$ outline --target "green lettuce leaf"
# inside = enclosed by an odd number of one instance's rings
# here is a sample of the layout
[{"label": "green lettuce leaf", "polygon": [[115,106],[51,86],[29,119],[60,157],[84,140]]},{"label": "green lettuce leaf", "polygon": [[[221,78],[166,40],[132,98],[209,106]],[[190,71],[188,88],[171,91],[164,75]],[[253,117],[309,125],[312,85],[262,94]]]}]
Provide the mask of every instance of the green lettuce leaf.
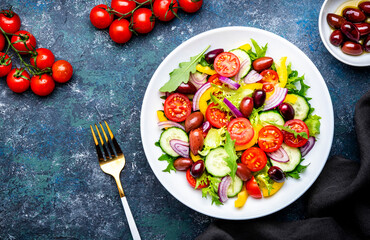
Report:
[{"label": "green lettuce leaf", "polygon": [[226,129],[224,128],[217,129],[213,128],[211,128],[207,134],[206,138],[204,140],[204,147],[202,151],[199,151],[199,154],[203,156],[204,156],[208,155],[209,151],[223,145],[224,142],[226,138],[225,135]]},{"label": "green lettuce leaf", "polygon": [[170,173],[171,171],[172,170],[176,172],[176,170],[174,166],[174,164],[173,164],[177,157],[173,157],[165,153],[157,159],[160,161],[167,161],[168,165],[163,171],[163,172],[167,172]]},{"label": "green lettuce leaf", "polygon": [[[202,189],[202,196],[203,198],[207,198],[208,195],[210,195],[212,199],[212,204],[218,205],[222,205],[222,203],[219,199],[218,192],[218,186],[221,181],[221,179],[216,177],[213,177],[209,175],[206,175],[209,183],[209,186]],[[197,179],[197,183],[198,185],[198,181]]]},{"label": "green lettuce leaf", "polygon": [[320,132],[320,125],[321,125],[320,121],[321,117],[317,115],[309,115],[307,119],[304,121],[307,126],[308,127],[310,136],[314,136],[313,137],[317,136]]},{"label": "green lettuce leaf", "polygon": [[238,157],[237,157],[235,149],[235,141],[231,139],[230,135],[227,131],[226,133],[226,139],[224,147],[225,151],[228,153],[228,157],[225,160],[227,164],[231,171],[230,174],[234,182],[234,180],[237,168],[237,161]]}]

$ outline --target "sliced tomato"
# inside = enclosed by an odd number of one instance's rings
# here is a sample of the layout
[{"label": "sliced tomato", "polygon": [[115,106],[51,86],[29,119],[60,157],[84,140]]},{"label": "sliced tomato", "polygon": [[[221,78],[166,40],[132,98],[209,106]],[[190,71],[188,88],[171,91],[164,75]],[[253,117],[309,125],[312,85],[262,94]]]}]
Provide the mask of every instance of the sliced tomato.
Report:
[{"label": "sliced tomato", "polygon": [[249,120],[245,118],[234,118],[228,125],[227,130],[230,134],[231,139],[236,141],[235,144],[238,145],[242,145],[246,144],[252,140],[254,135],[254,131],[252,126]]},{"label": "sliced tomato", "polygon": [[256,172],[262,170],[265,166],[267,163],[267,158],[265,152],[260,149],[261,148],[256,147],[252,147],[243,152],[241,159],[241,162],[247,165],[247,166],[252,172]]},{"label": "sliced tomato", "polygon": [[223,52],[217,56],[214,62],[214,67],[216,72],[222,76],[227,77],[231,77],[233,76],[239,71],[240,67],[240,62],[238,58],[235,54],[228,52]]},{"label": "sliced tomato", "polygon": [[271,92],[273,92],[275,88],[275,84],[271,83],[263,83],[263,87],[262,88],[266,93]]},{"label": "sliced tomato", "polygon": [[[189,168],[186,173],[186,178],[191,187],[195,188],[196,186],[196,179],[191,175],[190,170]],[[208,183],[202,182],[197,188],[197,189],[201,189],[206,187],[210,184]]]},{"label": "sliced tomato", "polygon": [[213,84],[221,86],[222,84],[222,83],[219,79],[220,75],[218,74],[214,74],[212,75],[208,78],[208,82],[209,82]]},{"label": "sliced tomato", "polygon": [[264,78],[260,81],[263,83],[271,83],[275,84],[278,83],[279,78],[277,72],[273,70],[269,69],[267,70],[265,70],[260,73],[260,75]]},{"label": "sliced tomato", "polygon": [[212,103],[207,107],[206,114],[206,118],[210,123],[213,127],[219,128],[227,126],[229,122],[230,115],[226,112],[223,111],[216,107],[216,106],[218,106],[213,103]]},{"label": "sliced tomato", "polygon": [[187,96],[184,95],[179,93],[174,93],[169,96],[165,101],[164,106],[164,110],[166,117],[170,120],[177,122],[181,122],[185,120],[187,116],[191,115],[191,105],[190,101]]},{"label": "sliced tomato", "polygon": [[254,177],[254,175],[251,179],[246,182],[246,189],[248,193],[251,197],[259,199],[262,198],[262,194],[256,181]]},{"label": "sliced tomato", "polygon": [[273,152],[279,149],[283,142],[283,133],[277,127],[270,125],[264,127],[259,131],[258,144],[261,149],[266,152]]},{"label": "sliced tomato", "polygon": [[307,136],[307,139],[300,136],[294,137],[294,135],[295,134],[284,131],[283,130],[284,141],[288,146],[293,147],[301,147],[307,143],[309,135],[309,131],[307,126],[302,120],[296,119],[292,119],[294,120],[290,120],[285,123],[284,126],[289,127],[289,128],[294,130],[299,133],[300,132],[306,132]]}]

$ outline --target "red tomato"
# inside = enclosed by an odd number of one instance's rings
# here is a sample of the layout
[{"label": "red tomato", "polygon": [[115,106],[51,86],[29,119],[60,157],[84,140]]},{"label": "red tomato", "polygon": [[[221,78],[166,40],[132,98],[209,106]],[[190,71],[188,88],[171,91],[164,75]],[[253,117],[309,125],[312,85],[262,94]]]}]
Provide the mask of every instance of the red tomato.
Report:
[{"label": "red tomato", "polygon": [[10,33],[12,34],[18,31],[19,31],[21,25],[21,21],[18,15],[12,11],[10,10],[4,10],[0,12],[0,26],[6,33]]},{"label": "red tomato", "polygon": [[55,60],[54,54],[48,49],[44,48],[38,48],[37,50],[36,48],[36,53],[30,58],[31,65],[35,66],[42,70],[46,68],[51,68]]},{"label": "red tomato", "polygon": [[55,87],[55,83],[52,77],[47,74],[41,74],[43,75],[39,76],[36,75],[31,78],[31,90],[36,94],[40,96],[46,96],[53,92],[53,91]]},{"label": "red tomato", "polygon": [[148,33],[153,30],[155,23],[155,18],[151,10],[147,8],[138,8],[133,14],[131,21],[133,24],[133,28],[136,32],[144,34]]},{"label": "red tomato", "polygon": [[270,83],[263,83],[263,85],[262,89],[267,93],[267,92],[271,92],[274,91],[275,85],[276,84]]},{"label": "red tomato", "polygon": [[265,152],[260,149],[261,148],[256,147],[252,147],[243,152],[241,159],[241,162],[247,165],[248,169],[252,171],[252,172],[256,172],[262,170],[265,166],[267,162],[267,158]]},{"label": "red tomato", "polygon": [[228,77],[232,77],[233,76],[239,71],[240,67],[240,62],[237,56],[232,53],[228,52],[223,52],[217,56],[214,62],[214,68],[216,72],[222,76]]},{"label": "red tomato", "polygon": [[7,76],[7,84],[10,89],[14,92],[19,93],[21,93],[25,91],[29,88],[30,84],[30,76],[23,68],[19,69],[20,68],[14,68],[16,69],[12,69]]},{"label": "red tomato", "polygon": [[0,77],[3,77],[7,75],[11,70],[12,66],[12,61],[10,57],[7,54],[0,52]]},{"label": "red tomato", "polygon": [[[196,179],[191,175],[190,170],[189,168],[186,173],[186,178],[188,182],[192,188],[195,188],[196,184]],[[197,189],[201,189],[206,187],[210,184],[208,183],[202,182],[197,188]]]},{"label": "red tomato", "polygon": [[153,4],[153,11],[155,16],[161,21],[169,21],[173,19],[177,13],[178,9],[178,4],[176,0],[155,0]]},{"label": "red tomato", "polygon": [[269,69],[263,71],[259,74],[264,78],[260,81],[263,83],[271,83],[275,84],[278,83],[279,78],[277,72],[273,70]]},{"label": "red tomato", "polygon": [[99,29],[103,29],[108,28],[114,19],[114,15],[109,13],[106,9],[108,8],[107,5],[103,4],[102,4],[95,6],[90,12],[90,20],[93,26],[94,26]]},{"label": "red tomato", "polygon": [[131,39],[132,35],[132,33],[130,29],[130,25],[129,21],[125,19],[120,19],[122,20],[115,19],[110,26],[109,30],[109,34],[112,40],[117,43],[121,44],[125,43]]},{"label": "red tomato", "polygon": [[258,140],[258,144],[261,149],[266,152],[273,152],[279,149],[283,142],[283,133],[277,127],[270,125],[263,127],[259,132]]},{"label": "red tomato", "polygon": [[254,175],[251,179],[246,182],[246,189],[248,193],[251,197],[259,199],[262,198],[261,190],[260,190],[258,185],[254,177]]},{"label": "red tomato", "polygon": [[217,74],[214,74],[208,78],[208,82],[212,83],[213,84],[221,86],[222,84],[223,83],[219,80],[219,76],[221,75]]},{"label": "red tomato", "polygon": [[307,143],[309,135],[309,131],[307,125],[301,120],[297,119],[293,119],[286,122],[284,125],[294,130],[299,133],[300,132],[306,132],[307,134],[307,139],[304,138],[300,136],[297,136],[297,138],[295,138],[293,133],[288,133],[290,132],[283,131],[284,139],[284,141],[288,146],[293,147],[301,147]]},{"label": "red tomato", "polygon": [[52,66],[52,77],[55,81],[60,83],[64,83],[70,80],[73,74],[73,69],[72,65],[68,62],[64,60],[57,60]]},{"label": "red tomato", "polygon": [[141,4],[145,2],[148,2],[143,5],[151,5],[149,4],[153,1],[152,0],[148,1],[149,0],[136,0],[137,3]]},{"label": "red tomato", "polygon": [[30,53],[29,52],[29,51],[33,51],[35,49],[36,45],[36,40],[34,36],[30,33],[27,31],[22,30],[17,32],[13,35],[11,39],[11,43],[13,44],[14,48],[21,52],[19,53],[23,55]]},{"label": "red tomato", "polygon": [[230,134],[230,136],[232,140],[236,140],[235,144],[238,145],[242,145],[246,144],[251,141],[254,135],[254,131],[252,126],[249,120],[245,118],[235,118],[228,124],[227,129],[227,130]]},{"label": "red tomato", "polygon": [[0,31],[0,51],[2,51],[4,49],[5,45],[5,41],[6,41],[4,36]]},{"label": "red tomato", "polygon": [[126,15],[124,14],[126,14],[134,10],[136,6],[136,5],[135,1],[131,0],[112,0],[111,3],[111,8],[120,13],[116,13],[114,14],[118,17],[125,15],[124,17],[125,18],[131,16],[131,14]]},{"label": "red tomato", "polygon": [[164,106],[164,110],[165,114],[168,119],[176,122],[180,122],[185,121],[185,120],[191,113],[191,109],[192,107],[190,101],[187,96],[179,93],[174,93],[169,96],[165,101]]},{"label": "red tomato", "polygon": [[197,11],[202,7],[203,1],[204,0],[179,0],[179,4],[182,9],[183,10],[188,13],[193,13]]},{"label": "red tomato", "polygon": [[227,126],[229,122],[229,119],[230,115],[216,107],[216,106],[218,106],[213,103],[212,103],[207,107],[206,114],[206,118],[210,123],[213,127],[219,128]]}]

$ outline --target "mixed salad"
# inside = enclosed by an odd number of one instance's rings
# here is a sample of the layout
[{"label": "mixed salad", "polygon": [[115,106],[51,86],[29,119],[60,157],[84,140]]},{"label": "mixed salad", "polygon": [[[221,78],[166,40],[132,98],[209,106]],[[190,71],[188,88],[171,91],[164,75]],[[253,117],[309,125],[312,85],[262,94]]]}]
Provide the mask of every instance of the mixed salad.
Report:
[{"label": "mixed salad", "polygon": [[267,45],[261,47],[251,38],[252,46],[247,44],[231,50],[217,49],[207,52],[210,46],[196,56],[190,58],[190,62],[183,62],[170,73],[170,80],[160,88],[164,101],[163,108],[157,111],[159,121],[158,125],[163,131],[156,145],[162,149],[163,154],[158,160],[169,162],[165,172],[178,171],[186,171],[186,179],[193,189],[201,189],[203,197],[211,197],[214,204],[221,205],[231,198],[236,197],[235,207],[243,207],[248,197],[259,198],[272,196],[282,187],[287,177],[298,179],[307,166],[301,164],[303,158],[312,148],[320,131],[320,117],[314,114],[306,93],[309,88],[304,81],[304,75],[299,76],[297,71],[292,70],[291,63],[287,64],[287,57],[282,57],[278,61],[266,55]]}]

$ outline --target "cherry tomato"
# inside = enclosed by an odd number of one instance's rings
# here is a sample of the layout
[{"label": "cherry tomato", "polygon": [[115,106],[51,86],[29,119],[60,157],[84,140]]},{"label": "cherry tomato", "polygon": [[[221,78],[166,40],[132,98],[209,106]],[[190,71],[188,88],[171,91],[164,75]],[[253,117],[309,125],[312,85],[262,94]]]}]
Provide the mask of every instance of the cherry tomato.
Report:
[{"label": "cherry tomato", "polygon": [[[191,187],[194,188],[196,187],[196,179],[191,175],[190,170],[189,168],[186,173],[186,178]],[[197,188],[197,189],[201,189],[206,187],[210,184],[208,183],[202,182]]]},{"label": "cherry tomato", "polygon": [[267,93],[267,92],[271,92],[274,91],[275,85],[276,84],[270,83],[263,83],[263,85],[262,89]]},{"label": "cherry tomato", "polygon": [[231,139],[236,141],[235,144],[238,145],[242,145],[246,144],[251,141],[254,135],[254,131],[252,126],[249,120],[245,118],[235,118],[228,124],[227,129],[227,130],[230,134]]},{"label": "cherry tomato", "polygon": [[0,77],[3,77],[7,75],[11,70],[12,66],[12,61],[10,57],[7,54],[0,52]]},{"label": "cherry tomato", "polygon": [[4,49],[5,45],[5,39],[4,35],[0,32],[0,51],[2,51]]},{"label": "cherry tomato", "polygon": [[165,114],[168,119],[176,122],[180,122],[185,121],[185,120],[191,113],[191,106],[192,108],[190,101],[187,96],[184,95],[179,93],[174,93],[169,96],[165,101],[164,106],[164,110]]},{"label": "cherry tomato", "polygon": [[261,148],[256,147],[252,147],[243,152],[241,159],[241,162],[247,165],[247,166],[252,172],[256,172],[262,170],[265,166],[267,162],[267,158],[265,152],[260,149]]},{"label": "cherry tomato", "polygon": [[125,15],[124,18],[132,16],[130,15],[132,14],[124,15],[134,10],[136,6],[136,5],[135,1],[131,0],[112,0],[111,3],[111,8],[120,13],[116,13],[114,14],[118,17]]},{"label": "cherry tomato", "polygon": [[70,80],[73,74],[73,68],[71,64],[67,61],[63,60],[57,60],[52,66],[52,77],[55,81],[60,83],[64,83]]},{"label": "cherry tomato", "polygon": [[218,106],[213,103],[212,103],[207,107],[206,114],[206,118],[210,123],[213,127],[219,128],[227,126],[229,122],[229,119],[230,115],[229,115],[215,106]]},{"label": "cherry tomato", "polygon": [[173,19],[177,13],[178,9],[178,4],[176,0],[155,0],[153,4],[153,11],[155,16],[161,21],[169,21]]},{"label": "cherry tomato", "polygon": [[[143,4],[146,5],[150,5],[150,3],[154,1],[150,0],[151,1],[146,0],[136,0],[137,3],[141,4],[145,2],[146,2],[148,3]],[[149,2],[147,2],[147,1],[148,1]]]},{"label": "cherry tomato", "polygon": [[218,74],[214,74],[212,75],[208,78],[208,82],[209,82],[213,84],[221,86],[222,84],[222,83],[219,79],[220,75]]},{"label": "cherry tomato", "polygon": [[36,51],[35,55],[32,56],[30,60],[31,64],[32,65],[37,67],[42,70],[46,68],[51,68],[55,60],[54,54],[48,49],[44,48],[37,48]]},{"label": "cherry tomato", "polygon": [[259,132],[258,140],[258,144],[261,149],[266,152],[273,152],[279,149],[283,142],[283,133],[277,127],[270,125],[263,127]]},{"label": "cherry tomato", "polygon": [[103,29],[108,28],[113,21],[114,19],[114,15],[110,13],[106,10],[108,8],[107,5],[103,4],[102,4],[95,6],[90,12],[90,20],[93,26],[94,26],[99,29]]},{"label": "cherry tomato", "polygon": [[300,132],[306,132],[307,134],[307,139],[300,136],[297,136],[297,138],[295,138],[293,133],[288,133],[290,132],[283,131],[284,139],[284,141],[288,146],[293,147],[301,147],[307,143],[309,135],[309,131],[307,126],[302,120],[296,119],[292,119],[294,120],[290,120],[285,123],[284,126],[288,127],[294,130],[299,133]]},{"label": "cherry tomato", "polygon": [[240,67],[240,62],[237,56],[232,53],[228,52],[223,52],[217,56],[214,62],[214,67],[216,72],[222,76],[228,77],[232,77],[233,76],[239,71]]},{"label": "cherry tomato", "polygon": [[151,32],[153,30],[155,23],[155,18],[151,10],[147,8],[139,8],[134,12],[132,17],[131,22],[133,22],[133,28],[136,32],[144,34]]},{"label": "cherry tomato", "polygon": [[50,75],[46,74],[42,74],[41,76],[36,75],[31,78],[31,90],[36,94],[40,96],[46,96],[53,92],[53,91],[55,87],[55,83],[53,79]]},{"label": "cherry tomato", "polygon": [[[22,30],[17,32],[13,35],[11,39],[11,43],[13,44],[14,48],[18,50],[20,54],[24,55],[29,53],[29,51],[33,51],[35,49],[36,45],[36,39],[32,34],[27,31]],[[18,43],[19,40],[23,40],[19,42]]]},{"label": "cherry tomato", "polygon": [[183,11],[187,12],[188,13],[192,13],[196,12],[202,7],[203,1],[204,0],[179,0],[179,4]]},{"label": "cherry tomato", "polygon": [[248,193],[251,197],[259,199],[262,198],[261,190],[260,190],[258,185],[254,177],[254,175],[251,179],[246,182],[246,189]]},{"label": "cherry tomato", "polygon": [[25,91],[29,88],[30,84],[30,76],[24,69],[14,68],[16,69],[12,69],[7,76],[7,84],[10,89],[14,92],[19,93],[21,93]]},{"label": "cherry tomato", "polygon": [[12,11],[10,10],[4,10],[0,12],[0,26],[6,33],[10,33],[12,34],[18,31],[19,31],[21,25],[21,21],[18,15]]},{"label": "cherry tomato", "polygon": [[275,84],[278,83],[279,78],[277,72],[273,70],[269,69],[263,71],[259,74],[264,78],[260,81],[263,83],[271,83]]},{"label": "cherry tomato", "polygon": [[122,44],[125,43],[131,39],[132,35],[132,33],[130,29],[130,25],[129,21],[125,19],[120,19],[122,20],[115,19],[110,26],[109,30],[109,34],[111,38],[114,42]]}]

